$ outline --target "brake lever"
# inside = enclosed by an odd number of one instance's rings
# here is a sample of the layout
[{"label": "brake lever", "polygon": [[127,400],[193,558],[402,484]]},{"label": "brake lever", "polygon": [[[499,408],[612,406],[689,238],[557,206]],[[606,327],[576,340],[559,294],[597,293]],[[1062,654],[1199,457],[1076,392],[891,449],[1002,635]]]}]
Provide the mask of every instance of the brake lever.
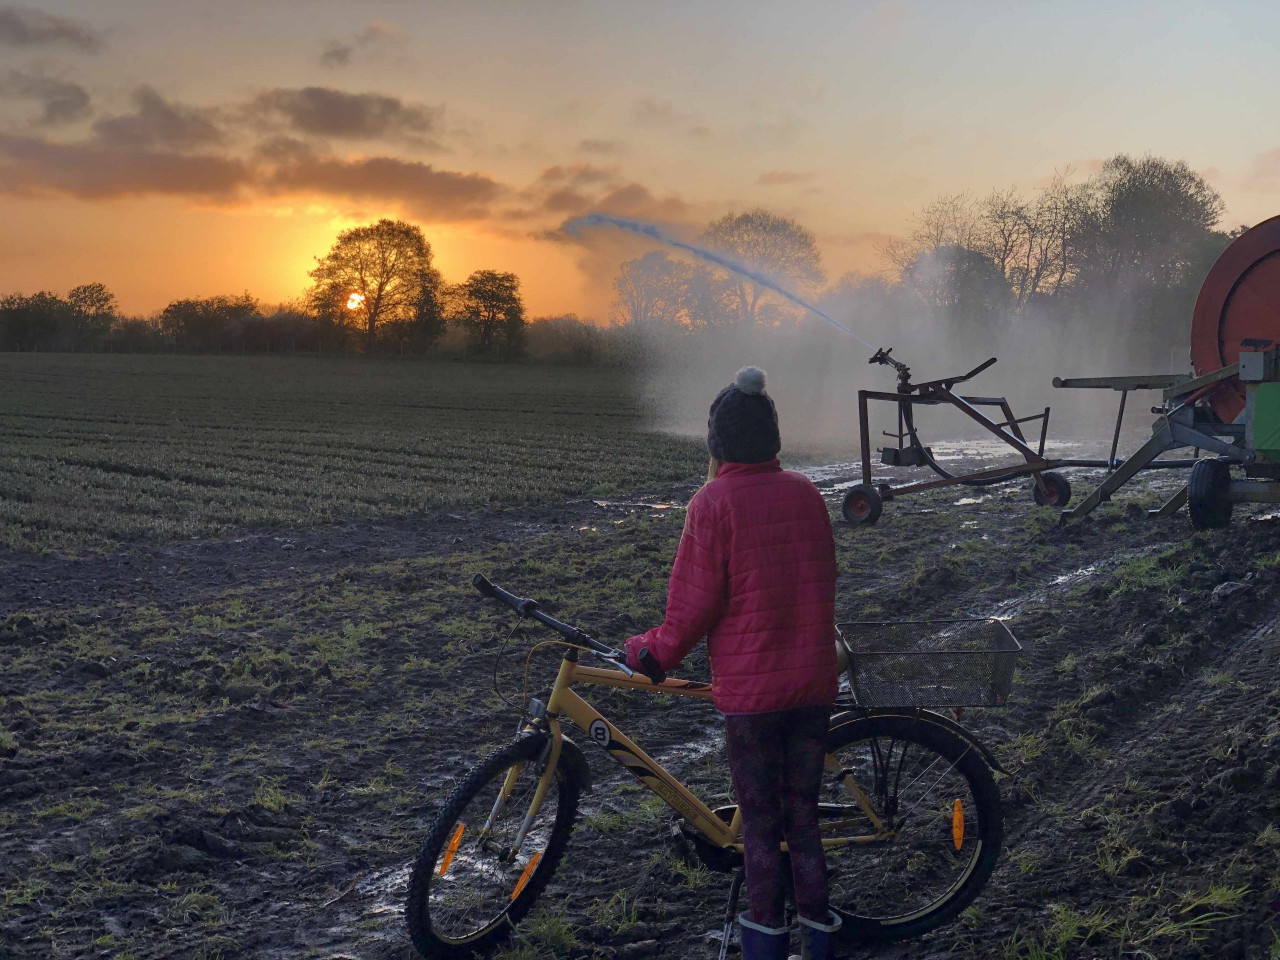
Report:
[{"label": "brake lever", "polygon": [[619,668],[629,678],[634,676],[636,672],[629,667],[625,661],[625,656],[618,658],[602,657],[608,662]]}]

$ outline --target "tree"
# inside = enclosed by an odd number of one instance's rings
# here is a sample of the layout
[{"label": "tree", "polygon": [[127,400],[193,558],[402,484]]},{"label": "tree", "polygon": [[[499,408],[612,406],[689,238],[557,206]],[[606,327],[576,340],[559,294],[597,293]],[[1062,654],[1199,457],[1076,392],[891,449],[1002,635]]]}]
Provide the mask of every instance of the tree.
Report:
[{"label": "tree", "polygon": [[453,290],[454,305],[453,320],[470,331],[473,344],[480,350],[486,352],[493,349],[501,338],[508,350],[517,351],[522,347],[525,324],[524,306],[519,292],[519,278],[513,273],[479,269]]},{"label": "tree", "polygon": [[202,351],[220,351],[242,343],[245,323],[258,314],[258,303],[249,293],[238,296],[219,296],[176,300],[167,305],[161,313],[159,323],[162,333],[171,339],[175,349]]},{"label": "tree", "polygon": [[82,316],[96,319],[105,317],[110,318],[116,316],[118,304],[115,297],[104,284],[95,282],[74,287],[68,294],[67,301],[73,309]]},{"label": "tree", "polygon": [[308,296],[311,307],[323,318],[336,323],[352,323],[364,333],[366,352],[372,355],[382,325],[394,323],[407,325],[416,339],[432,344],[444,330],[441,303],[441,274],[432,266],[432,250],[418,226],[395,220],[383,219],[374,224],[342,231],[327,256],[317,259],[317,266],[309,274],[315,282]]},{"label": "tree", "polygon": [[652,251],[639,258],[624,263],[613,285],[617,295],[612,307],[613,321],[620,325],[633,325],[637,331],[655,331],[663,328],[688,330],[719,325],[727,311],[725,301],[726,287],[719,275],[701,265],[673,259],[660,251]]},{"label": "tree", "polygon": [[[758,209],[740,214],[730,213],[710,223],[701,237],[703,243],[731,257],[751,270],[775,281],[803,287],[821,282],[826,278],[813,234],[793,220]],[[727,303],[742,324],[754,324],[777,319],[778,311],[766,309],[768,288],[735,273],[730,273],[725,280]]]}]

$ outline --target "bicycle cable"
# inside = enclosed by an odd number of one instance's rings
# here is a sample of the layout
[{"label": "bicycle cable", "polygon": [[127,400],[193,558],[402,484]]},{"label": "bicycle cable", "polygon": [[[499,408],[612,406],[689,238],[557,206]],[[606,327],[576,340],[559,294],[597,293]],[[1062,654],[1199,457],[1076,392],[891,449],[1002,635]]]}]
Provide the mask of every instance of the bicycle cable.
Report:
[{"label": "bicycle cable", "polygon": [[513,626],[511,630],[502,641],[499,649],[495,656],[493,674],[493,688],[495,693],[504,704],[520,711],[523,715],[526,709],[524,704],[512,702],[500,689],[498,681],[498,673],[505,648],[518,632],[527,637],[527,632],[523,626],[521,617]]}]

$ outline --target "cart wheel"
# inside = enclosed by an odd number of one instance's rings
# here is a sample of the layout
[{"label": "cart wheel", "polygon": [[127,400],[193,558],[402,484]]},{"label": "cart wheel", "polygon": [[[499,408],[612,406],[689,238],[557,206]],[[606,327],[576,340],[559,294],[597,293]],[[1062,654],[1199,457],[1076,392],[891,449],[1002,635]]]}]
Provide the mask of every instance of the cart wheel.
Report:
[{"label": "cart wheel", "polygon": [[1037,505],[1042,506],[1065,507],[1071,499],[1071,488],[1067,479],[1061,474],[1054,472],[1045,472],[1040,475],[1048,490],[1043,494],[1038,485],[1033,483],[1032,490],[1034,500]]},{"label": "cart wheel", "polygon": [[849,489],[845,494],[842,505],[842,515],[849,524],[874,524],[881,516],[883,504],[882,497],[875,487],[869,484],[858,484]]},{"label": "cart wheel", "polygon": [[1207,458],[1200,460],[1193,466],[1188,485],[1188,511],[1193,529],[1200,530],[1225,527],[1229,522],[1233,509],[1233,503],[1228,497],[1228,489],[1230,482],[1230,465],[1220,460]]}]

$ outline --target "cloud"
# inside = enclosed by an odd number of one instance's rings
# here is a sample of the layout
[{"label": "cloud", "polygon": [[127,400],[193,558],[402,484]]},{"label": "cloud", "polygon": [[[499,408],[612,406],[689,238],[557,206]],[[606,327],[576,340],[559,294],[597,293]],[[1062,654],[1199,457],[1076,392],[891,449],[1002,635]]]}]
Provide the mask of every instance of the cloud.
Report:
[{"label": "cloud", "polygon": [[1254,156],[1248,173],[1245,178],[1245,186],[1250,189],[1265,191],[1274,191],[1280,184],[1280,146]]},{"label": "cloud", "polygon": [[330,159],[311,159],[283,165],[275,169],[264,182],[267,189],[277,192],[311,192],[357,199],[401,202],[421,216],[432,219],[484,219],[488,214],[489,205],[503,190],[500,184],[483,174],[436,170],[428,164],[385,157],[352,160]]},{"label": "cloud", "polygon": [[418,146],[440,147],[426,136],[439,130],[445,108],[406,103],[395,97],[371,93],[353,94],[327,87],[307,87],[300,89],[275,89],[259,94],[249,106],[250,113],[267,122],[278,121],[294,132],[339,139],[400,141]]},{"label": "cloud", "polygon": [[354,51],[354,45],[349,43],[343,43],[336,41],[329,41],[319,57],[322,65],[330,67],[337,67],[344,66],[349,63],[351,56]]},{"label": "cloud", "polygon": [[215,115],[210,111],[186,107],[166,100],[150,87],[145,86],[137,89],[133,98],[137,108],[134,113],[99,120],[93,125],[98,138],[104,145],[132,149],[165,148],[188,150],[220,143],[224,135],[210,117]]},{"label": "cloud", "polygon": [[802,172],[783,170],[772,170],[762,174],[755,183],[762,185],[788,185],[806,183],[813,179],[814,174]]},{"label": "cloud", "polygon": [[345,66],[349,63],[353,54],[360,48],[401,40],[402,32],[398,25],[389,21],[377,19],[372,21],[351,40],[329,40],[319,58],[322,65],[333,68]]},{"label": "cloud", "polygon": [[585,139],[580,141],[577,147],[578,151],[586,153],[605,154],[615,154],[621,152],[623,146],[622,141],[598,139]]},{"label": "cloud", "polygon": [[555,165],[544,169],[538,178],[541,183],[558,183],[567,182],[577,186],[599,183],[608,183],[617,180],[617,169],[597,167],[587,162],[567,165]]},{"label": "cloud", "polygon": [[633,116],[636,122],[644,126],[655,127],[671,126],[680,123],[685,123],[693,121],[690,116],[676,111],[671,101],[657,101],[650,98],[642,98],[633,104]]},{"label": "cloud", "polygon": [[690,205],[673,194],[661,199],[654,196],[648,188],[638,183],[633,183],[617,188],[599,199],[596,208],[603,211],[643,219],[667,221],[681,219],[689,213]]},{"label": "cloud", "polygon": [[0,44],[23,47],[66,45],[88,52],[93,52],[101,48],[102,40],[99,33],[81,22],[68,18],[25,7],[0,6]]},{"label": "cloud", "polygon": [[299,195],[347,201],[375,201],[397,205],[427,220],[479,220],[489,218],[491,205],[507,188],[484,174],[439,170],[427,164],[388,157],[344,159],[316,156],[306,142],[286,139],[269,140],[252,159],[207,152],[196,154],[169,149],[112,144],[93,137],[73,144],[0,134],[0,194],[31,196],[61,195],[89,201],[153,195],[185,196],[196,200],[244,201],[265,196]]},{"label": "cloud", "polygon": [[42,110],[38,123],[42,125],[54,125],[82,119],[90,114],[90,96],[84,88],[74,83],[38,74],[12,69],[7,76],[0,80],[0,95],[28,98],[40,101]]},{"label": "cloud", "polygon": [[191,155],[142,147],[122,149],[99,143],[66,144],[37,139],[0,135],[0,191],[21,195],[60,194],[85,199],[107,199],[131,196],[176,194],[200,198],[231,198],[250,181],[251,171],[247,163],[233,158],[209,155]]}]

